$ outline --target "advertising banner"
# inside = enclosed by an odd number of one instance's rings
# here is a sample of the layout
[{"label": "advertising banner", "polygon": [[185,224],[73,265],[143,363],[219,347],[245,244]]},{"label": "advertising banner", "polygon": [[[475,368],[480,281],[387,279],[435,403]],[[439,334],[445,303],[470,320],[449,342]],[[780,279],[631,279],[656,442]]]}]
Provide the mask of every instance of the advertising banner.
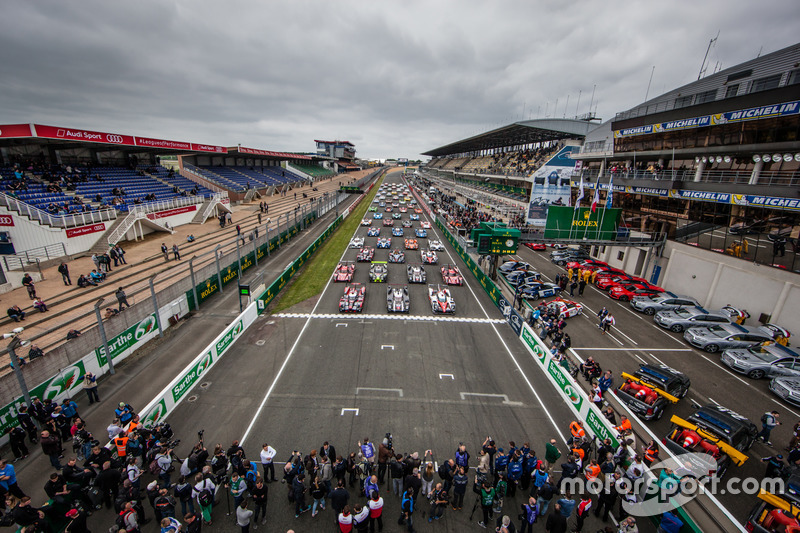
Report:
[{"label": "advertising banner", "polygon": [[106,227],[104,223],[99,223],[91,225],[67,229],[66,232],[66,238],[72,238],[77,237],[88,234],[104,231]]},{"label": "advertising banner", "polygon": [[609,438],[615,448],[619,444],[610,423],[598,412],[596,407],[592,405],[587,396],[573,379],[554,359],[548,348],[528,324],[523,324],[520,337],[524,345],[533,357],[541,366],[545,374],[554,386],[562,399],[570,408],[577,417],[585,423],[585,427],[590,435],[594,435],[601,439]]},{"label": "advertising banner", "polygon": [[32,127],[36,137],[55,139],[61,139],[108,144],[113,144],[129,146],[137,146],[178,150],[220,153],[228,153],[225,147],[203,144],[131,136],[114,133],[109,133],[78,129],[57,127],[36,124]]},{"label": "advertising banner", "polygon": [[12,215],[0,215],[0,226],[14,226],[14,223]]},{"label": "advertising banner", "polygon": [[0,138],[28,137],[32,136],[31,128],[29,124],[13,124],[7,125],[0,126]]},{"label": "advertising banner", "polygon": [[196,211],[198,206],[196,205],[191,205],[153,213],[149,213],[145,216],[151,220],[159,219],[190,212]]},{"label": "advertising banner", "polygon": [[611,208],[613,209],[598,208],[594,212],[589,208],[574,209],[570,207],[558,207],[554,206],[549,210],[544,239],[573,239],[612,240],[616,238],[618,225],[621,214],[621,209]]},{"label": "advertising banner", "polygon": [[570,185],[576,162],[571,157],[572,152],[579,152],[580,146],[565,146],[532,175],[533,180],[527,216],[527,223],[537,226],[545,226],[549,206],[570,206]]},{"label": "advertising banner", "polygon": [[[145,342],[150,338],[147,336],[157,330],[157,325],[155,313],[152,313],[139,322],[130,327],[118,335],[108,340],[108,344],[112,360],[116,360],[119,355],[141,342]],[[101,367],[106,366],[108,363],[104,345],[95,349],[98,362]]]}]

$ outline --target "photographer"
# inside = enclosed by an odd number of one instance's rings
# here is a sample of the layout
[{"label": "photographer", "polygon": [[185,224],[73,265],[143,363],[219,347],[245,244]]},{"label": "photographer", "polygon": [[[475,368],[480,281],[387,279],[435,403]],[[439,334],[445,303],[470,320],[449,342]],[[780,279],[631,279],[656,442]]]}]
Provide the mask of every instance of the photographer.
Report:
[{"label": "photographer", "polygon": [[491,485],[485,478],[481,481],[479,476],[476,476],[472,491],[478,495],[483,515],[483,520],[478,524],[485,528],[490,519],[493,515],[493,505],[495,498],[495,489],[491,487]]},{"label": "photographer", "polygon": [[390,433],[387,433],[381,444],[379,445],[378,456],[378,469],[377,474],[379,485],[384,485],[388,462],[393,455],[392,437]]},{"label": "photographer", "polygon": [[158,476],[162,488],[167,488],[171,485],[170,480],[170,473],[175,469],[172,465],[172,458],[173,448],[167,448],[166,450],[162,449],[156,453],[155,460],[159,471]]}]

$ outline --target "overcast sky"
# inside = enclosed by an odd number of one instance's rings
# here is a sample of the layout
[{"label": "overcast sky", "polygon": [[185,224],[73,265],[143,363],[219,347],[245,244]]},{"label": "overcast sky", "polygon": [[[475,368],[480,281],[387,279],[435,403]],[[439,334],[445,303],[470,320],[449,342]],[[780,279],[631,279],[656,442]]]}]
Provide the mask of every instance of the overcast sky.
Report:
[{"label": "overcast sky", "polygon": [[654,65],[650,97],[696,79],[709,40],[721,32],[709,55],[709,73],[799,42],[800,10],[797,0],[759,2],[722,0],[652,2],[592,1],[317,1],[257,2],[190,0],[82,1],[6,0],[0,25],[0,123],[30,122],[196,142],[290,151],[314,151],[313,139],[343,139],[355,143],[359,158],[418,157],[421,152],[521,119],[587,113],[595,84],[594,109],[604,120],[643,101]]}]

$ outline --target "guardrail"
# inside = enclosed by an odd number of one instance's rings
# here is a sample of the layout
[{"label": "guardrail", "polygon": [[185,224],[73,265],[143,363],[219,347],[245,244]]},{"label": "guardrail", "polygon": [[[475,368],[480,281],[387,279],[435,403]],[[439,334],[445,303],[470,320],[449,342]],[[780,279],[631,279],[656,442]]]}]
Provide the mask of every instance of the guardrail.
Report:
[{"label": "guardrail", "polygon": [[10,210],[16,211],[20,214],[45,225],[57,228],[68,228],[89,225],[104,221],[117,219],[117,212],[113,209],[103,209],[79,213],[74,213],[66,215],[54,215],[12,197],[4,193],[0,193],[0,205],[6,206]]},{"label": "guardrail", "polygon": [[48,260],[62,257],[67,255],[64,243],[62,242],[48,245],[8,255],[3,255],[3,260],[6,270],[19,270],[23,269],[28,265],[35,264],[39,260]]}]

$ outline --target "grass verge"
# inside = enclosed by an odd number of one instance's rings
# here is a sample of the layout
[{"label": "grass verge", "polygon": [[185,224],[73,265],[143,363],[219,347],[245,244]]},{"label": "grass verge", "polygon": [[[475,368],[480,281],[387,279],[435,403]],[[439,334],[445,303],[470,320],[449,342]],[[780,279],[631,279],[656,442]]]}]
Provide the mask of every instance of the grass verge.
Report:
[{"label": "grass verge", "polygon": [[340,258],[349,244],[351,237],[365,215],[383,179],[382,177],[357,207],[336,230],[325,243],[304,266],[290,284],[277,299],[271,312],[279,312],[321,293],[331,276]]}]

